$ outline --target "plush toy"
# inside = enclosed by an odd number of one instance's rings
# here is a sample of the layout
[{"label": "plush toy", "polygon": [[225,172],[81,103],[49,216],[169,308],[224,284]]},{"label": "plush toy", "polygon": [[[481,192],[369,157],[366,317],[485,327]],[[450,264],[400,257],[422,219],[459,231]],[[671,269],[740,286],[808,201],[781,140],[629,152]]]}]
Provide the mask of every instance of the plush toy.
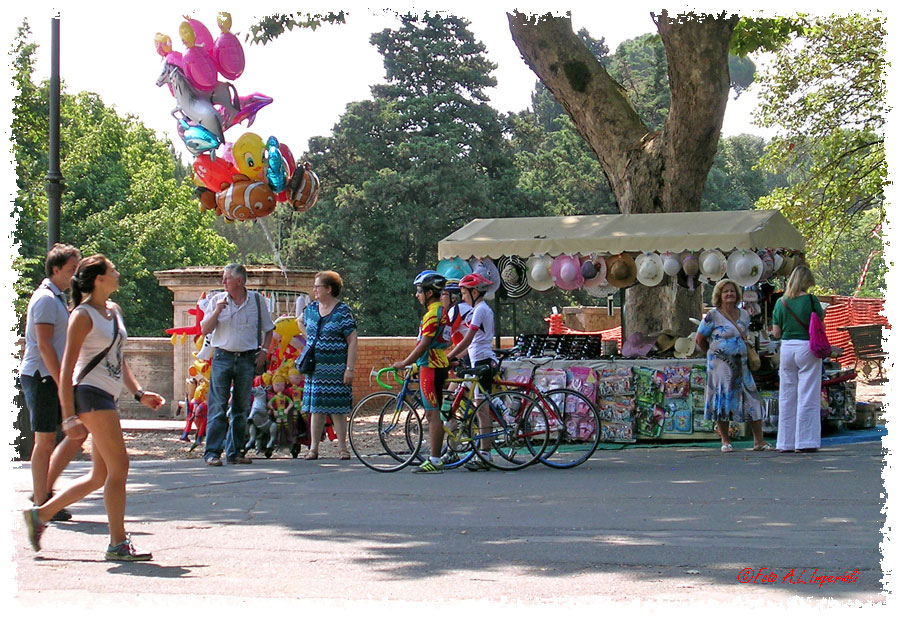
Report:
[{"label": "plush toy", "polygon": [[185,429],[180,438],[183,441],[190,441],[189,436],[192,423],[196,428],[196,435],[194,441],[189,450],[190,452],[197,448],[204,441],[207,422],[208,406],[207,408],[208,389],[209,385],[208,381],[202,378],[189,378],[188,383],[194,386],[193,393],[190,397],[186,397],[186,412],[187,416]]},{"label": "plush toy", "polygon": [[273,417],[278,430],[279,440],[279,444],[286,444],[294,441],[294,437],[292,427],[296,424],[291,422],[293,409],[294,408],[292,399],[284,392],[286,384],[283,375],[279,373],[273,377],[272,386],[274,392],[269,399],[268,404],[268,408]]},{"label": "plush toy", "polygon": [[[267,391],[263,386],[254,386],[251,390],[252,402],[249,420],[249,437],[245,447],[246,451],[255,446],[256,451],[264,454],[268,459],[272,455],[276,442],[276,425],[271,416],[266,403]],[[268,436],[268,443],[264,442]]]}]

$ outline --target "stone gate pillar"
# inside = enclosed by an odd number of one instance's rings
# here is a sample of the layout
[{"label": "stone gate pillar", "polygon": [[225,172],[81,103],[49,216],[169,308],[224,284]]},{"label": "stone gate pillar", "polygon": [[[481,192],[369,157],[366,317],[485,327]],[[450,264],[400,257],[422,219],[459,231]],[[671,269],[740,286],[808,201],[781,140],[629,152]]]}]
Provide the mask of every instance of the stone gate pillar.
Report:
[{"label": "stone gate pillar", "polygon": [[[173,291],[173,327],[193,326],[196,318],[187,311],[193,309],[203,292],[222,291],[221,277],[224,266],[191,267],[153,272],[160,284]],[[247,288],[262,292],[277,303],[272,312],[273,320],[284,314],[293,315],[293,302],[299,292],[311,295],[316,271],[307,269],[281,269],[274,265],[246,266],[248,275]],[[183,400],[187,386],[188,370],[195,360],[193,353],[197,350],[194,342],[190,338],[184,343],[178,342],[173,348],[173,374],[174,396],[170,404],[170,411],[174,419],[179,401]]]}]

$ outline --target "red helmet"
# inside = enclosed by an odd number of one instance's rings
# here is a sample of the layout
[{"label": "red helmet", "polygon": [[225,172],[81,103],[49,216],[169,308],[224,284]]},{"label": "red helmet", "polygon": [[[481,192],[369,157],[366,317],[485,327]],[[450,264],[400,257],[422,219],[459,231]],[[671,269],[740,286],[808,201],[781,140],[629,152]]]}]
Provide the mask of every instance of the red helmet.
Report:
[{"label": "red helmet", "polygon": [[462,278],[459,283],[459,287],[473,289],[483,292],[487,291],[494,283],[480,273],[475,272],[467,275]]}]

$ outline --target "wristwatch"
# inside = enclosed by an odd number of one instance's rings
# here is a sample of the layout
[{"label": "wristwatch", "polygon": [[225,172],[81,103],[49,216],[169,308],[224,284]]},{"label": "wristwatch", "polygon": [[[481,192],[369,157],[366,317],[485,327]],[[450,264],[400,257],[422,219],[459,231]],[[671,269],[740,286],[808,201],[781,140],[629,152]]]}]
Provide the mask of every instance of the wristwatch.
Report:
[{"label": "wristwatch", "polygon": [[139,389],[139,390],[135,392],[134,397],[136,401],[140,402],[145,392],[143,389]]}]

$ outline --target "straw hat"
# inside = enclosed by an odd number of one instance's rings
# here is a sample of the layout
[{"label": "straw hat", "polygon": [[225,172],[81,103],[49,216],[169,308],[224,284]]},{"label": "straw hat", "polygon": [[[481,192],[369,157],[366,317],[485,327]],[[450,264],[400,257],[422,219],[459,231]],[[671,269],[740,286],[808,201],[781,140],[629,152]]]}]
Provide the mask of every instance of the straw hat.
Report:
[{"label": "straw hat", "polygon": [[775,261],[773,252],[768,249],[757,251],[763,263],[763,268],[760,281],[767,281],[774,275],[775,269]]},{"label": "straw hat", "polygon": [[725,275],[726,271],[726,259],[723,253],[717,249],[707,250],[702,252],[699,259],[700,272],[701,276],[710,281],[717,281]]},{"label": "straw hat", "polygon": [[657,334],[655,341],[656,347],[658,352],[665,352],[673,348],[678,338],[671,329],[665,329]]},{"label": "straw hat", "polygon": [[538,256],[533,256],[527,260],[526,265],[527,271],[526,276],[529,286],[538,291],[545,291],[551,289],[554,285],[551,274],[552,258],[546,255],[540,255]]},{"label": "straw hat", "polygon": [[670,252],[666,252],[663,257],[663,269],[666,274],[672,277],[676,276],[681,270],[681,262],[678,254]]},{"label": "straw hat", "polygon": [[699,271],[699,262],[697,256],[689,252],[682,256],[681,261],[684,276],[686,283],[685,287],[693,291],[697,275]]},{"label": "straw hat", "polygon": [[607,275],[607,280],[609,284],[617,288],[625,288],[633,285],[636,279],[637,273],[636,265],[634,259],[627,252],[606,257]]},{"label": "straw hat", "polygon": [[636,277],[639,283],[646,286],[651,287],[658,285],[662,280],[665,274],[663,267],[663,260],[658,254],[654,252],[644,253],[637,256],[635,263],[637,273]]},{"label": "straw hat", "polygon": [[569,255],[561,255],[554,258],[551,268],[551,277],[558,288],[565,290],[573,290],[579,288],[583,285],[584,281],[581,271],[581,265],[580,261],[577,257]]},{"label": "straw hat", "polygon": [[596,286],[584,286],[583,289],[589,294],[594,297],[605,298],[610,295],[618,293],[619,289],[611,285],[610,286],[605,280],[602,285]]},{"label": "straw hat", "polygon": [[485,293],[485,298],[492,299],[497,291],[500,287],[501,283],[500,271],[490,258],[474,258],[469,262],[473,273],[479,273],[487,279],[493,282],[491,286]]},{"label": "straw hat", "polygon": [[601,257],[597,257],[594,253],[590,256],[584,259],[581,266],[581,270],[584,281],[583,287],[588,288],[606,285],[606,261]]},{"label": "straw hat", "polygon": [[763,270],[763,266],[762,259],[754,251],[746,250],[736,250],[728,257],[727,264],[727,272],[728,278],[734,281],[742,287],[747,287],[753,285],[758,282]]},{"label": "straw hat", "polygon": [[796,262],[795,258],[790,256],[784,255],[782,258],[782,262],[780,266],[776,270],[776,275],[778,276],[789,277],[793,271],[796,266]]},{"label": "straw hat", "polygon": [[626,358],[633,358],[646,356],[656,343],[656,338],[644,334],[640,332],[633,332],[627,338],[622,347],[622,356]]},{"label": "straw hat", "polygon": [[531,289],[527,280],[527,268],[525,262],[517,256],[504,256],[498,259],[497,266],[500,273],[500,279],[502,287],[508,298],[514,299],[525,296]]},{"label": "straw hat", "polygon": [[455,258],[441,260],[438,264],[435,270],[447,279],[461,279],[466,275],[472,272],[470,265],[461,257],[453,257]]}]

